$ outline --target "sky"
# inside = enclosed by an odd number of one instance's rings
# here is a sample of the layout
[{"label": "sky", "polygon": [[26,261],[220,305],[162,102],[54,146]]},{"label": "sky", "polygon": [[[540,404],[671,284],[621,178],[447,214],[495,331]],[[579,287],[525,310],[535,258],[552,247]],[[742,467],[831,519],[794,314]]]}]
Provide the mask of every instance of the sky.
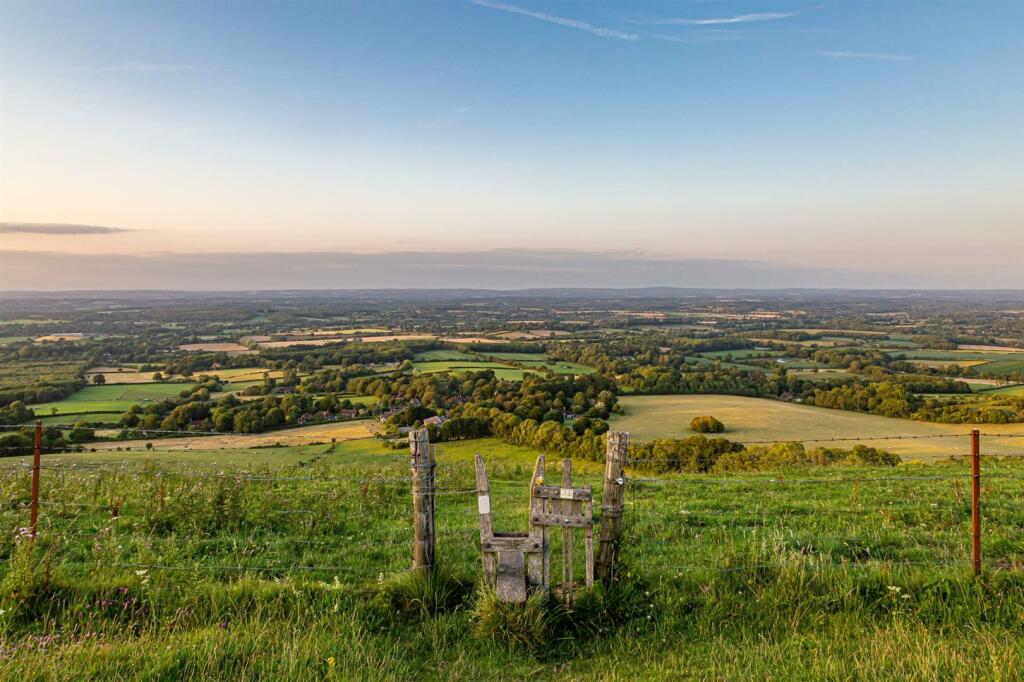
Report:
[{"label": "sky", "polygon": [[37,289],[430,287],[637,286],[1024,288],[1024,2],[954,0],[635,0],[627,2],[514,0],[217,2],[0,1],[0,290]]}]

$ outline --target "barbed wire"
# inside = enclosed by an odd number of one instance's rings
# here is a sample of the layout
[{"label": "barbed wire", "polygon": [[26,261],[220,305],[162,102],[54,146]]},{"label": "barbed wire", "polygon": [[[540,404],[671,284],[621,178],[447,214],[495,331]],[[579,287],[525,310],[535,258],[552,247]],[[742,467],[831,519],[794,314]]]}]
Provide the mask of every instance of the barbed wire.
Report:
[{"label": "barbed wire", "polygon": [[971,479],[969,474],[955,476],[903,476],[822,478],[756,478],[752,477],[742,478],[669,478],[665,477],[653,478],[640,478],[624,477],[625,483],[629,484],[662,485],[666,484],[675,485],[771,485],[853,483],[907,481],[967,481]]},{"label": "barbed wire", "polygon": [[914,440],[948,438],[961,438],[968,437],[972,434],[968,433],[935,434],[917,435],[900,435],[866,436],[837,437],[821,438],[812,438],[785,440],[753,440],[731,441],[745,445],[756,445],[798,443],[842,442],[857,441],[896,440]]},{"label": "barbed wire", "polygon": [[123,563],[98,560],[94,562],[61,562],[58,566],[66,566],[73,565],[94,567],[98,565],[108,567],[154,570],[209,572],[306,572],[321,571],[343,573],[367,573],[372,575],[382,572],[396,572],[401,569],[362,568],[347,566],[291,565],[279,566],[248,566],[240,565],[220,566],[173,564],[137,563]]},{"label": "barbed wire", "polygon": [[869,558],[865,561],[847,561],[843,562],[815,560],[812,555],[807,557],[789,562],[753,563],[741,563],[734,566],[724,566],[693,564],[656,563],[631,560],[622,568],[616,572],[620,574],[633,566],[668,569],[684,572],[731,572],[768,569],[766,568],[790,569],[794,568],[809,569],[834,568],[848,569],[855,568],[883,568],[905,566],[956,566],[971,567],[968,560],[931,560],[927,561],[897,560]]}]

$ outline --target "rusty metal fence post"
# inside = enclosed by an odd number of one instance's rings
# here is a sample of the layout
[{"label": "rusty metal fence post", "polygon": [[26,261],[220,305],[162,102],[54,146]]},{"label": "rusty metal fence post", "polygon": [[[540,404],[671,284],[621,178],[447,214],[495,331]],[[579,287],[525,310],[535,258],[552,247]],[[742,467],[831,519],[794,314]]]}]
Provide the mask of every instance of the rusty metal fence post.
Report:
[{"label": "rusty metal fence post", "polygon": [[33,443],[32,491],[31,496],[30,526],[31,536],[34,539],[37,533],[39,498],[41,460],[42,432],[42,422],[37,420],[35,425]]},{"label": "rusty metal fence post", "polygon": [[625,487],[624,468],[627,457],[629,432],[607,432],[606,468],[602,503],[601,530],[598,556],[595,567],[598,579],[607,586],[614,577],[615,562],[621,530],[621,524],[625,498]]},{"label": "rusty metal fence post", "polygon": [[971,480],[972,564],[974,574],[979,575],[981,571],[981,529],[980,506],[980,430],[971,430]]},{"label": "rusty metal fence post", "polygon": [[429,431],[425,428],[408,433],[411,458],[414,540],[413,544],[412,571],[428,572],[433,569],[435,557],[435,531],[434,494],[436,461],[429,440]]}]

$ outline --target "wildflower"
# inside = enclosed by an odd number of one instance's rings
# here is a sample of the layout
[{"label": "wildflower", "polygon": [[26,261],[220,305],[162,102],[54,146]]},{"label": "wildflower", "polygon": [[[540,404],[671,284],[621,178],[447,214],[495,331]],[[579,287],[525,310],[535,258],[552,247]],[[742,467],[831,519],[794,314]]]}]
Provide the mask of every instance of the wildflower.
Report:
[{"label": "wildflower", "polygon": [[333,669],[335,665],[335,658],[332,656],[326,659],[327,664],[329,669]]},{"label": "wildflower", "polygon": [[140,569],[142,570],[136,570],[134,575],[141,576],[139,577],[144,576],[148,573],[146,569]]}]

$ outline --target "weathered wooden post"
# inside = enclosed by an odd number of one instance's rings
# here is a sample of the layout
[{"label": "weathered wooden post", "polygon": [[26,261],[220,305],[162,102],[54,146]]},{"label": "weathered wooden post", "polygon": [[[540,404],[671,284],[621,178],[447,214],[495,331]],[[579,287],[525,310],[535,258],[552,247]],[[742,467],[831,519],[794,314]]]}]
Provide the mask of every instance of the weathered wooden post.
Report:
[{"label": "weathered wooden post", "polygon": [[975,575],[979,575],[981,571],[981,527],[980,504],[980,430],[971,430],[971,479],[972,501],[971,508],[972,534],[972,567]]},{"label": "weathered wooden post", "polygon": [[41,461],[42,433],[42,422],[37,420],[35,424],[33,443],[33,458],[30,523],[31,538],[35,538],[37,534]]},{"label": "weathered wooden post", "polygon": [[599,550],[596,566],[598,579],[607,585],[613,579],[617,549],[621,531],[621,522],[625,498],[625,487],[624,468],[627,457],[629,436],[627,432],[607,432],[606,467],[602,507],[601,530]]},{"label": "weathered wooden post", "polygon": [[541,553],[531,553],[527,558],[527,579],[531,591],[540,590],[547,591],[549,584],[550,560],[549,553],[547,549],[548,531],[546,526],[536,524],[532,519],[544,515],[547,511],[548,501],[544,498],[538,497],[534,492],[536,487],[544,485],[545,465],[545,455],[539,455],[536,461],[533,476],[530,482],[530,507],[531,521],[529,529],[529,536],[538,542],[543,549]]},{"label": "weathered wooden post", "polygon": [[489,481],[486,474],[481,456],[477,453],[474,458],[481,545],[483,549],[483,569],[486,582],[493,583],[497,574],[497,553],[487,552],[487,542],[492,539],[494,534],[491,507]]},{"label": "weathered wooden post", "polygon": [[411,460],[414,539],[413,547],[412,570],[427,573],[433,569],[435,556],[435,529],[434,496],[436,462],[433,451],[430,446],[428,430],[426,428],[410,432],[409,437]]},{"label": "weathered wooden post", "polygon": [[[572,599],[574,584],[574,528],[562,526],[562,574],[563,598],[568,604]],[[571,472],[571,459],[564,458],[562,464],[561,490],[567,490],[571,492],[572,487]],[[560,511],[562,515],[567,517],[576,511],[577,504],[570,498],[564,498],[560,496]]]}]

